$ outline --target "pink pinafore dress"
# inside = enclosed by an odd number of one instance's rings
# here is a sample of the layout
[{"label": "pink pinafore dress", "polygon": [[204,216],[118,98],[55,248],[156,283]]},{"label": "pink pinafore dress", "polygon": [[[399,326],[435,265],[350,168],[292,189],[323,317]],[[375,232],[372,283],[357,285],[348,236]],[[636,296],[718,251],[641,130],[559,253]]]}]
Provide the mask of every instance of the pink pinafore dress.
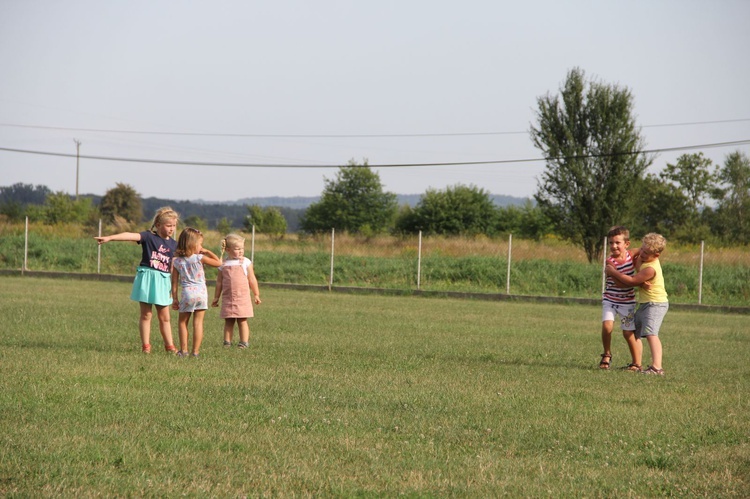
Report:
[{"label": "pink pinafore dress", "polygon": [[254,316],[252,303],[248,279],[248,269],[251,264],[250,260],[244,257],[240,260],[228,260],[224,262],[220,268],[220,272],[219,277],[222,281],[221,307],[220,316],[223,319],[238,318],[249,318]]}]

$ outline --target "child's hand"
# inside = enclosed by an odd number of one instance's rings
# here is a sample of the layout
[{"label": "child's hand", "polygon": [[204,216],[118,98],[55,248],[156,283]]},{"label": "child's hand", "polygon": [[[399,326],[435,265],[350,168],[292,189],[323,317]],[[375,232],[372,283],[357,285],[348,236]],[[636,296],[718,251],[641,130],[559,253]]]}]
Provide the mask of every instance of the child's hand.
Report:
[{"label": "child's hand", "polygon": [[219,299],[217,298],[215,299],[214,299],[212,303],[212,307],[218,307],[219,305]]},{"label": "child's hand", "polygon": [[260,304],[262,303],[259,295],[255,295],[254,298],[254,303],[259,305]]},{"label": "child's hand", "polygon": [[98,237],[94,237],[94,238],[97,242],[100,245],[105,243],[108,242],[109,238],[106,236],[100,236]]},{"label": "child's hand", "polygon": [[173,301],[172,308],[174,310],[179,310],[179,303],[178,299],[174,299]]},{"label": "child's hand", "polygon": [[647,291],[651,289],[652,287],[652,282],[648,281],[647,281],[643,283],[642,283],[640,287],[645,290]]}]

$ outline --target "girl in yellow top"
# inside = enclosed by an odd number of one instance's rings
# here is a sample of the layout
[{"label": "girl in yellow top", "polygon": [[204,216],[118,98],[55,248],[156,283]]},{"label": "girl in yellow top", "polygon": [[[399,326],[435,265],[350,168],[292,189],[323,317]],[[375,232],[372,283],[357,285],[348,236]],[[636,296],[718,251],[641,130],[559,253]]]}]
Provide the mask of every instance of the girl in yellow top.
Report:
[{"label": "girl in yellow top", "polygon": [[[640,372],[647,374],[665,375],[662,366],[662,345],[658,336],[661,325],[669,307],[668,296],[665,288],[663,274],[659,259],[666,246],[666,240],[661,234],[650,233],[643,237],[639,256],[636,266],[638,272],[633,276],[628,276],[619,272],[612,266],[607,265],[606,274],[626,285],[639,286],[638,310],[635,315],[636,337],[640,338],[646,337],[651,351],[652,363],[647,369]],[[640,365],[640,359],[635,363]]]}]

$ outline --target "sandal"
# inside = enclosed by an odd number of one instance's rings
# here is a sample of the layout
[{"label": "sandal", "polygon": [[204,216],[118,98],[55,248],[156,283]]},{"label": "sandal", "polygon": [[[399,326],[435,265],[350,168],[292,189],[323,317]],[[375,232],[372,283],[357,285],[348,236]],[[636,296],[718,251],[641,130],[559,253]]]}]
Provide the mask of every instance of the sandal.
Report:
[{"label": "sandal", "polygon": [[[610,369],[611,362],[612,360],[612,355],[610,354],[605,353],[601,354],[601,360],[599,364],[599,369],[603,369],[606,370]],[[607,359],[609,360],[605,360],[605,358]]]},{"label": "sandal", "polygon": [[632,363],[631,363],[626,366],[622,368],[622,369],[626,371],[637,372],[641,372],[642,366],[638,364]]},{"label": "sandal", "polygon": [[142,352],[146,354],[149,354],[151,351],[151,345],[149,344],[143,344],[142,347]]},{"label": "sandal", "polygon": [[177,351],[176,347],[173,345],[165,345],[165,351],[168,353],[176,353]]},{"label": "sandal", "polygon": [[231,347],[232,345],[231,341],[224,340],[223,345],[223,346],[227,347]]},{"label": "sandal", "polygon": [[642,374],[658,375],[662,376],[666,375],[663,369],[658,369],[652,366],[647,366],[649,367],[645,370],[641,371]]},{"label": "sandal", "polygon": [[248,342],[239,342],[238,344],[238,348],[243,349],[248,348],[249,345]]}]

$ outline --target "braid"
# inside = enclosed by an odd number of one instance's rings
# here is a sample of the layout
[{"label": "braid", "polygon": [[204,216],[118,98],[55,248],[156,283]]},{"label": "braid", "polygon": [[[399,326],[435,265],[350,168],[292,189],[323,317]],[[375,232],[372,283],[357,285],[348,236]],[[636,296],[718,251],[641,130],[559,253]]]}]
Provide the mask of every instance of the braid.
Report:
[{"label": "braid", "polygon": [[226,238],[223,238],[221,242],[221,252],[220,259],[224,260],[223,259],[224,253],[225,253],[226,245]]}]

